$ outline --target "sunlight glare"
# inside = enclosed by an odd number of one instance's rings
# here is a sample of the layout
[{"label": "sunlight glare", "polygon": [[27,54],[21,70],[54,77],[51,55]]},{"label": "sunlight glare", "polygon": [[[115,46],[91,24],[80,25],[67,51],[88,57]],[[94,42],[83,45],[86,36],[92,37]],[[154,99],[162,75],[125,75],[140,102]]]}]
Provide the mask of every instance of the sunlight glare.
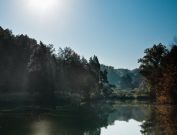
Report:
[{"label": "sunlight glare", "polygon": [[37,14],[47,14],[54,10],[59,3],[57,0],[28,0],[28,4],[30,11],[31,12],[35,12]]}]

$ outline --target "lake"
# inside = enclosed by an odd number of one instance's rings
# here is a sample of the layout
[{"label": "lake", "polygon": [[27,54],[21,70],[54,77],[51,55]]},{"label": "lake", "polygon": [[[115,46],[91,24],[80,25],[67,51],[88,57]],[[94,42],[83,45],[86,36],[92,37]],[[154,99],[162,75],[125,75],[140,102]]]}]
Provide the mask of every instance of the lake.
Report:
[{"label": "lake", "polygon": [[65,106],[58,106],[54,109],[25,106],[21,106],[11,109],[3,107],[0,111],[0,134],[3,135],[175,135],[177,131],[177,125],[176,106],[164,105],[156,105],[146,101],[130,101],[102,101],[86,104],[86,103],[81,106],[73,106],[69,105]]}]

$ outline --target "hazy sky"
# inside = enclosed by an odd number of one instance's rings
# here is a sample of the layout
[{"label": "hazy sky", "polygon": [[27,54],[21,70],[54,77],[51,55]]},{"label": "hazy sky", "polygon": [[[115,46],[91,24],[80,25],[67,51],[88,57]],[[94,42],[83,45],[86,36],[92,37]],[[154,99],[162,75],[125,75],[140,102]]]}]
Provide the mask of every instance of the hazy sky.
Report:
[{"label": "hazy sky", "polygon": [[11,29],[14,34],[26,34],[35,39],[40,40],[47,44],[54,44],[56,50],[60,47],[70,46],[72,48],[82,56],[89,58],[90,56],[97,55],[101,63],[114,66],[116,68],[127,68],[132,69],[138,67],[137,59],[143,56],[144,49],[151,46],[155,43],[161,42],[169,45],[173,40],[173,36],[177,36],[177,0],[0,0],[0,26]]}]

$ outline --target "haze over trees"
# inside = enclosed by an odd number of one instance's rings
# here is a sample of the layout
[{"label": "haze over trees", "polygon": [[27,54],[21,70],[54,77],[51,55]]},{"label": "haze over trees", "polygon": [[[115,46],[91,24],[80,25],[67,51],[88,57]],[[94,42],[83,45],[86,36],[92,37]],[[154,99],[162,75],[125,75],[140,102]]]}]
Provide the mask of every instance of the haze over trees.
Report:
[{"label": "haze over trees", "polygon": [[11,31],[7,29],[5,30],[0,27],[0,89],[0,93],[29,93],[35,103],[44,104],[54,103],[56,98],[59,97],[62,99],[71,98],[75,100],[88,100],[96,98],[105,96],[103,89],[104,84],[108,83],[107,78],[107,72],[100,69],[100,64],[97,56],[91,57],[89,61],[82,57],[82,58],[75,52],[71,48],[67,47],[63,49],[61,47],[56,55],[53,45],[46,45],[40,41],[39,45],[36,40],[30,38],[26,35],[13,35]]},{"label": "haze over trees", "polygon": [[[7,29],[5,30],[0,27],[0,91],[1,95],[13,93],[19,93],[30,97],[30,101],[41,105],[50,104],[52,105],[56,103],[56,100],[72,102],[73,101],[79,102],[84,101],[88,101],[94,99],[109,97],[126,97],[130,98],[133,96],[134,98],[141,97],[145,97],[148,93],[142,93],[139,89],[147,90],[144,88],[149,88],[150,97],[159,103],[170,103],[177,104],[177,52],[177,46],[175,42],[171,47],[171,49],[167,49],[165,45],[159,44],[145,50],[145,56],[139,60],[140,65],[139,69],[132,70],[122,69],[115,69],[112,67],[105,66],[100,64],[97,56],[93,56],[88,61],[83,57],[82,57],[69,47],[63,48],[65,49],[59,48],[57,54],[52,45],[46,45],[42,42],[38,43],[35,39],[31,39],[26,35],[13,35],[11,31]],[[114,92],[118,90],[134,90],[136,91],[124,92]]]},{"label": "haze over trees", "polygon": [[140,88],[144,82],[144,78],[141,74],[139,69],[127,70],[129,69],[115,69],[114,67],[110,66],[101,65],[101,69],[107,71],[107,77],[110,84],[115,85],[116,88],[120,90],[132,90],[138,88]]}]

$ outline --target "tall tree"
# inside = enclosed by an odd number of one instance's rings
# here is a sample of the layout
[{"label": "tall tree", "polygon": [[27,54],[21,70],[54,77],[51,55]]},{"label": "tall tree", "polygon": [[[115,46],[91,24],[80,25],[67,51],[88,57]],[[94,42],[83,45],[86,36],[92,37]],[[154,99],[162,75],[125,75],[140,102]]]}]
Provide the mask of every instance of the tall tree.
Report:
[{"label": "tall tree", "polygon": [[144,51],[145,55],[144,57],[138,60],[138,61],[140,64],[140,71],[147,79],[147,80],[151,86],[151,94],[152,98],[155,98],[157,93],[157,88],[160,77],[161,79],[162,73],[162,69],[164,65],[163,61],[164,57],[168,54],[168,51],[165,46],[160,43],[161,44],[155,45],[151,48],[149,48]]},{"label": "tall tree", "polygon": [[158,103],[170,103],[177,104],[177,99],[176,101],[177,93],[177,77],[176,79],[177,73],[177,45],[173,45],[169,51],[168,51],[164,45],[160,44],[158,45],[154,45],[152,48],[148,49],[145,50],[146,55],[141,59],[138,61],[141,63],[140,68],[141,72],[145,77],[151,86],[151,95],[155,98]]},{"label": "tall tree", "polygon": [[48,104],[53,101],[54,95],[55,86],[54,82],[55,78],[55,67],[52,55],[52,48],[50,47],[48,47],[41,42],[39,46],[35,48],[30,58],[30,60],[28,64],[29,78],[30,84],[30,88],[31,92],[35,95],[34,98],[36,99],[37,103],[40,103],[41,105]]}]

